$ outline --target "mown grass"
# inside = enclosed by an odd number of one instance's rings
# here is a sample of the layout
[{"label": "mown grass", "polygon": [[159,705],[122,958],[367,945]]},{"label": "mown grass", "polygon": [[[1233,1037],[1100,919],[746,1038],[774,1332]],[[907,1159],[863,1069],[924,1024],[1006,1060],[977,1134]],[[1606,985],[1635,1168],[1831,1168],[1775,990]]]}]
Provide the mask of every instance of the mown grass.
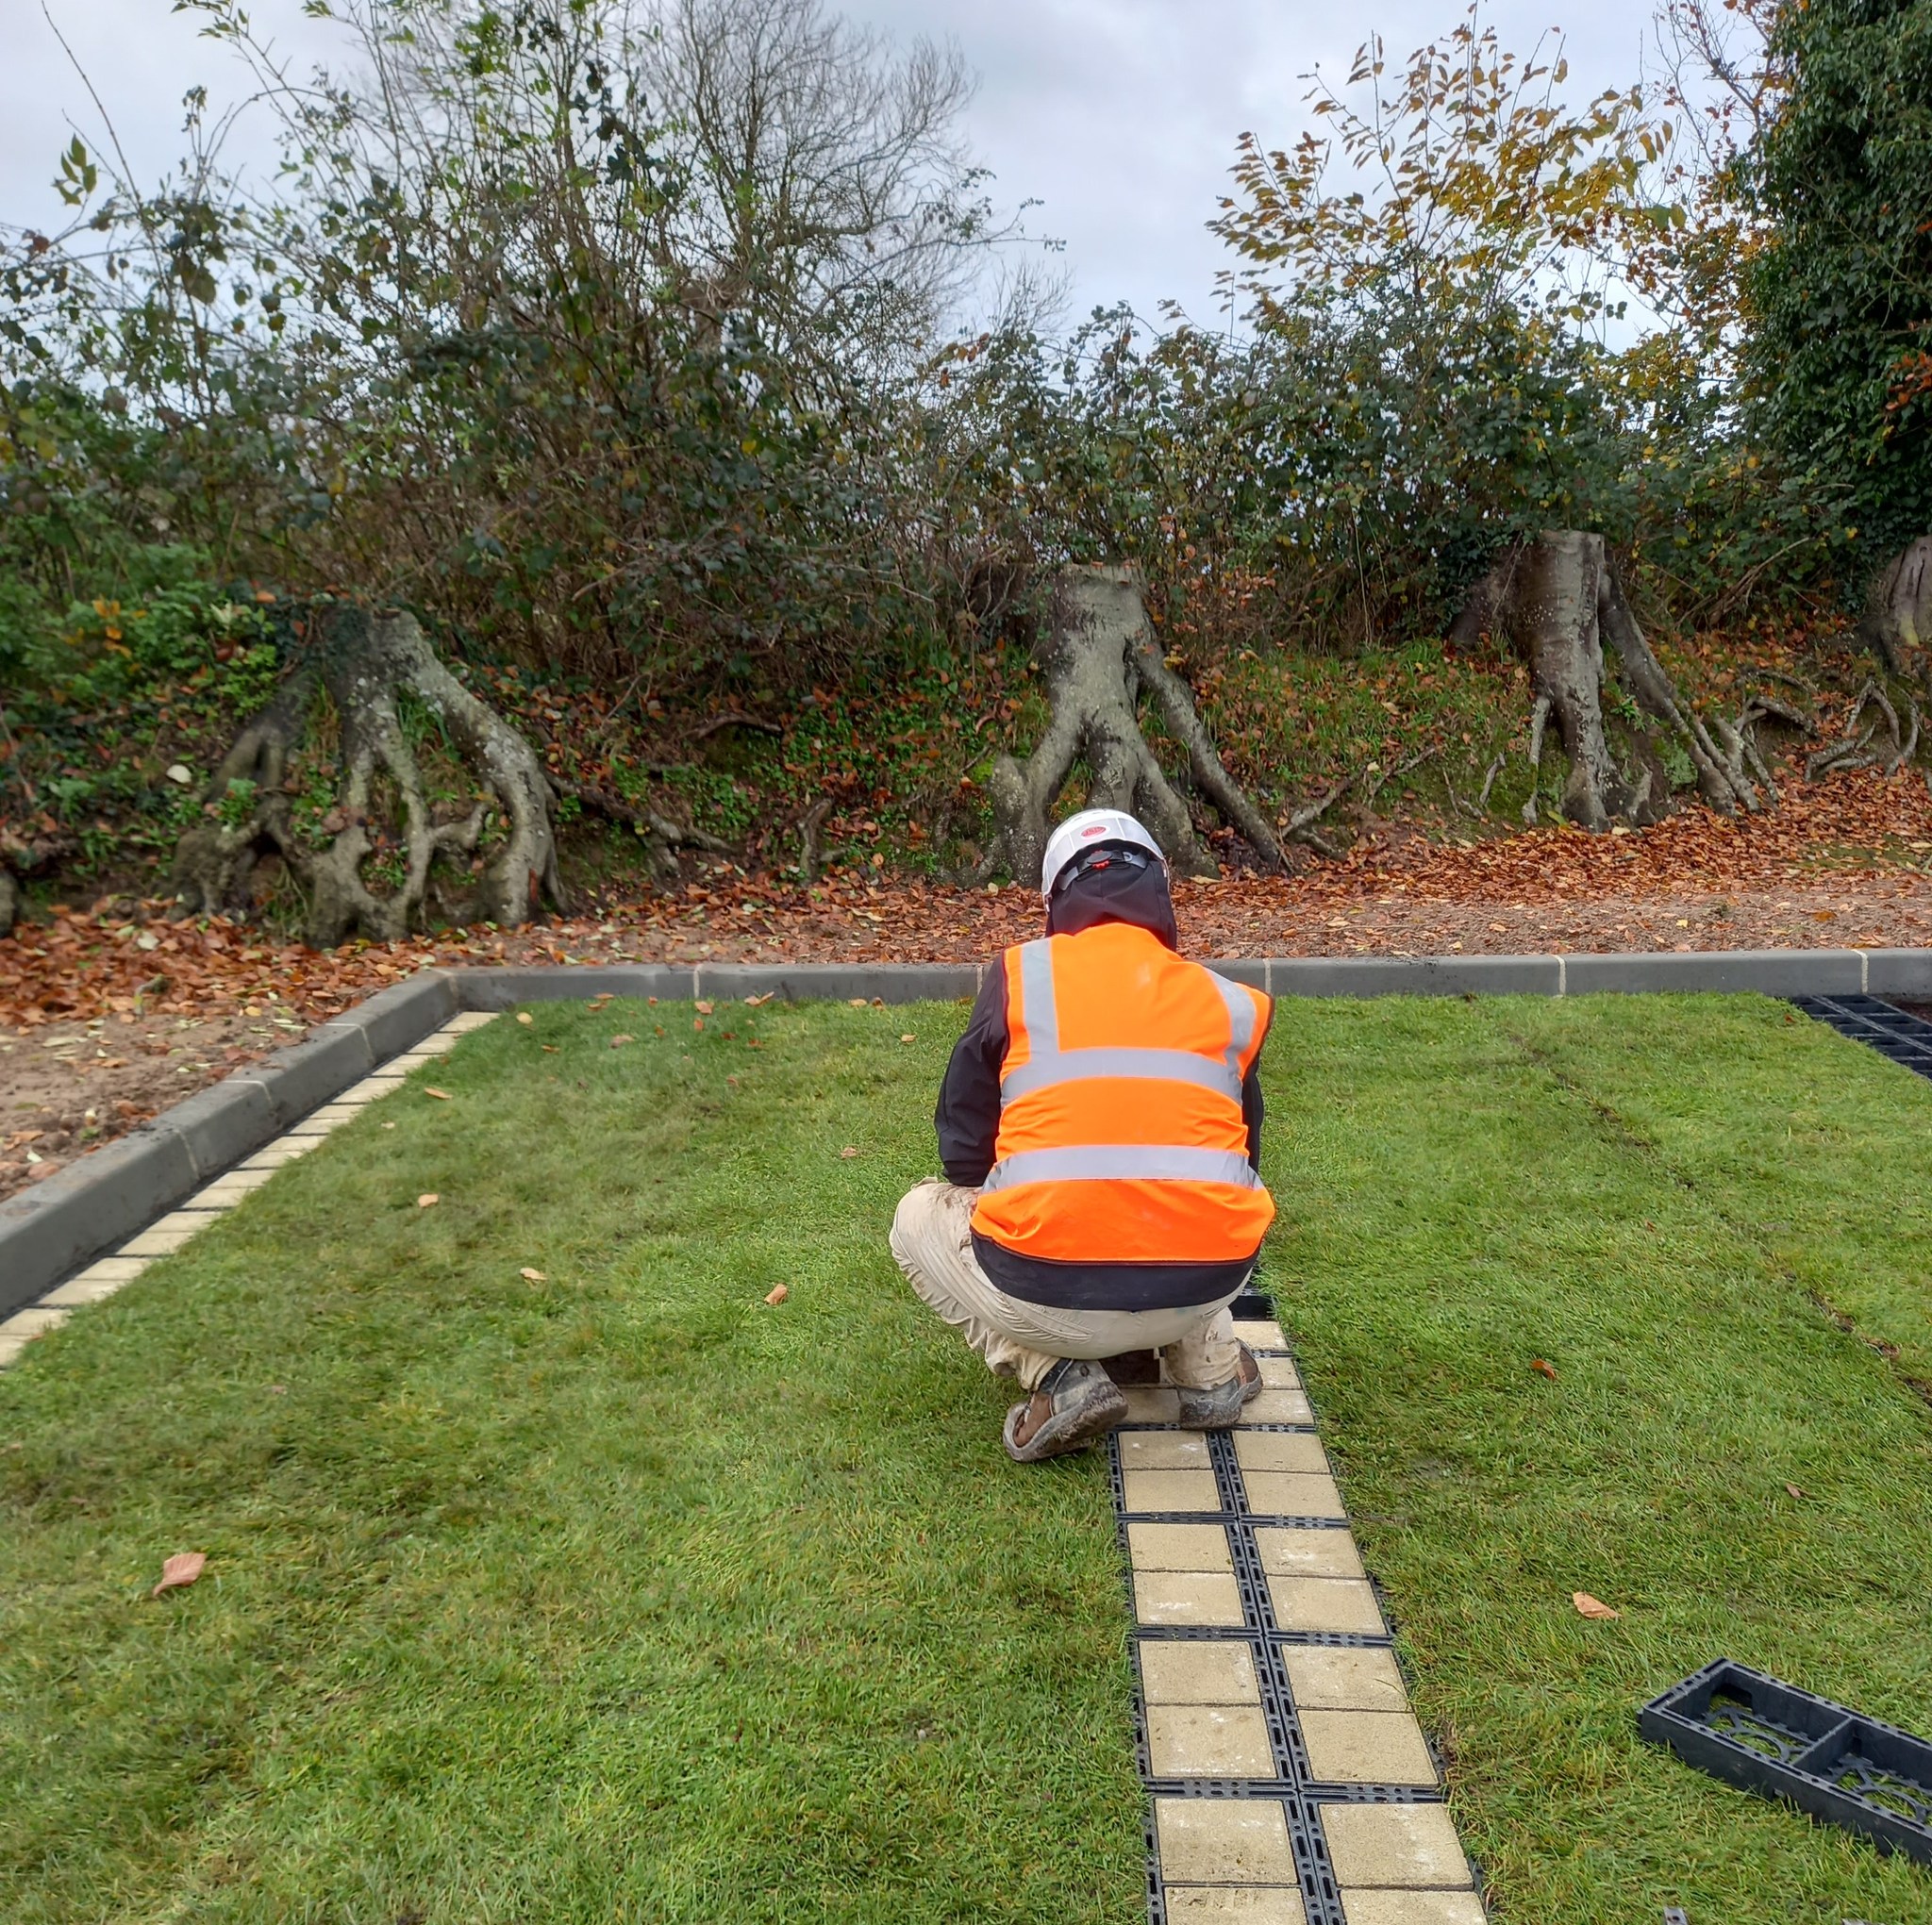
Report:
[{"label": "mown grass", "polygon": [[[880,1241],[896,1193],[929,1163],[929,1094],[959,1010],[722,1009],[696,1034],[690,1010],[615,1005],[496,1024],[435,1070],[446,1104],[411,1090],[349,1127],[184,1253],[38,1346],[0,1386],[0,1916],[18,1920],[1108,1919],[1139,1916],[1141,1846],[1116,1551],[1097,1462],[1020,1475],[998,1453],[999,1389],[900,1286]],[[1455,1810],[1504,1920],[1650,1925],[1674,1902],[1696,1924],[1932,1918],[1932,1874],[1696,1774],[1635,1736],[1638,1704],[1721,1652],[1919,1730],[1932,1730],[1932,1415],[1913,1382],[1932,1376],[1926,1170],[1932,1088],[1775,1004],[1748,999],[1283,1004],[1270,1051],[1269,1174],[1283,1212],[1268,1263],[1430,1729],[1449,1756]],[[211,1553],[193,1590],[146,1601],[162,1554]],[[1614,1623],[1576,1616],[1579,1588],[1623,1610]]]},{"label": "mown grass", "polygon": [[[1271,1047],[1272,1178],[1282,1210],[1271,1267],[1372,1570],[1387,1588],[1424,1721],[1449,1755],[1457,1816],[1502,1917],[1542,1925],[1651,1925],[1674,1903],[1697,1925],[1857,1918],[1892,1925],[1932,1918],[1932,1872],[1721,1785],[1637,1738],[1636,1708],[1707,1660],[1725,1654],[1923,1733],[1932,1733],[1931,1412],[1914,1386],[1932,1337],[1931,1087],[1857,1046],[1760,999],[1605,999],[1282,1005]],[[1582,1589],[1624,1612],[1616,1622],[1584,1620],[1570,1601]]]},{"label": "mown grass", "polygon": [[[416,1921],[1130,1920],[1140,1905],[1142,1855],[1120,1577],[1106,1478],[1094,1458],[1020,1479],[1000,1453],[1000,1388],[904,1286],[882,1241],[894,1200],[930,1164],[930,1095],[958,1011],[781,1009],[724,1014],[694,1034],[691,1009],[546,1007],[468,1039],[430,1078],[454,1100],[392,1096],[107,1306],[80,1315],[0,1379],[0,1918],[27,1921]],[[209,1553],[196,1587],[149,1601],[161,1557],[190,1548]]]}]

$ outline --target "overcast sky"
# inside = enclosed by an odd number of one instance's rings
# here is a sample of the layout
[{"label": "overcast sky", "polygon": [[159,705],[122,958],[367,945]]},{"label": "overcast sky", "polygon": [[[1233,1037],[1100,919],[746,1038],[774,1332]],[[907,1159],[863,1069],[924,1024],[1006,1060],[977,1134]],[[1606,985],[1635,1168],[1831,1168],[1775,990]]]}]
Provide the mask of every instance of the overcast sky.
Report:
[{"label": "overcast sky", "polygon": [[[1340,82],[1359,40],[1379,30],[1394,57],[1450,30],[1461,15],[1457,0],[1370,0],[1366,7],[1310,0],[853,0],[842,9],[906,41],[917,35],[955,41],[981,80],[965,132],[1005,204],[1036,199],[1028,225],[1063,241],[1072,314],[1124,297],[1151,316],[1161,298],[1176,298],[1200,320],[1214,315],[1213,281],[1225,251],[1206,230],[1242,130],[1285,145],[1306,123],[1301,76],[1317,66]],[[178,150],[183,91],[202,80],[220,100],[233,57],[197,37],[194,16],[174,13],[171,0],[52,0],[54,15],[99,93],[135,166],[150,175]],[[62,211],[49,185],[73,119],[92,141],[99,121],[36,0],[0,0],[0,222],[52,226]],[[1553,26],[1568,31],[1572,100],[1639,77],[1649,8],[1495,0],[1484,8],[1507,45],[1524,51]],[[303,17],[299,0],[250,0],[252,20],[291,53],[328,53],[337,43],[328,28]]]}]

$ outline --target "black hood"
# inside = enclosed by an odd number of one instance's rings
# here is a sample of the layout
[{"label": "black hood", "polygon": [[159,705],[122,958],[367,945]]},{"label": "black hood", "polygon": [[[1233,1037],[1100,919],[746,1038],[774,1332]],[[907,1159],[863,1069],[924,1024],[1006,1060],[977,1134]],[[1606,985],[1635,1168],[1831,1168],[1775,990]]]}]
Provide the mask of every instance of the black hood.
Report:
[{"label": "black hood", "polygon": [[1048,909],[1048,935],[1074,935],[1102,922],[1120,921],[1147,929],[1171,950],[1178,951],[1178,933],[1164,866],[1151,861],[1144,869],[1114,864],[1077,877],[1055,897]]}]

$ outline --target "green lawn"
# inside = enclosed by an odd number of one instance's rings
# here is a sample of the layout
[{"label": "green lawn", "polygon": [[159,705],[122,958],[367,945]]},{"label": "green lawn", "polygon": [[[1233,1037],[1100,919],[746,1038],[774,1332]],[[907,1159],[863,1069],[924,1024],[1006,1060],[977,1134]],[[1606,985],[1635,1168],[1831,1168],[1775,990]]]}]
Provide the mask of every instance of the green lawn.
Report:
[{"label": "green lawn", "polygon": [[[723,1007],[695,1034],[688,1006],[545,1007],[472,1037],[420,1087],[384,1102],[186,1251],[0,1372],[0,1918],[23,1921],[721,1921],[1135,1920],[1142,1874],[1124,1596],[1099,1460],[1013,1471],[996,1440],[1001,1388],[907,1293],[882,1246],[892,1201],[929,1163],[931,1089],[963,1011]],[[1390,1592],[1424,1722],[1449,1753],[1457,1814],[1505,1920],[1649,1925],[1679,1902],[1696,1925],[1932,1919],[1932,1875],[1706,1780],[1635,1738],[1637,1704],[1720,1652],[1932,1732],[1932,1415],[1912,1383],[1932,1378],[1932,1087],[1768,1002],[1636,999],[1282,1004],[1270,1048],[1270,1176],[1283,1211],[1268,1262],[1373,1568]],[[163,1555],[208,1552],[198,1586],[149,1601]],[[1622,1608],[1615,1623],[1576,1618],[1577,1588]]]}]

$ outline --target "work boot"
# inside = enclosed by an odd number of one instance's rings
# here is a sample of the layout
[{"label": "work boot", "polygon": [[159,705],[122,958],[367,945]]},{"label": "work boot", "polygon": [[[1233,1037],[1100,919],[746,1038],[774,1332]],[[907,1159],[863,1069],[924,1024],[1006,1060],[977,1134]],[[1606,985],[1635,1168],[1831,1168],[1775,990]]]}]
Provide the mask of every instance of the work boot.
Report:
[{"label": "work boot", "polygon": [[1015,1462],[1027,1463],[1078,1450],[1118,1425],[1127,1416],[1128,1401],[1100,1363],[1068,1358],[1055,1365],[1034,1391],[1029,1402],[1012,1406],[1004,1425],[1004,1441],[1008,1454]]},{"label": "work boot", "polygon": [[1183,1387],[1178,1390],[1178,1421],[1183,1427],[1200,1430],[1230,1428],[1238,1421],[1242,1409],[1259,1394],[1263,1386],[1257,1362],[1246,1343],[1238,1343],[1237,1374],[1222,1385],[1204,1389]]}]

